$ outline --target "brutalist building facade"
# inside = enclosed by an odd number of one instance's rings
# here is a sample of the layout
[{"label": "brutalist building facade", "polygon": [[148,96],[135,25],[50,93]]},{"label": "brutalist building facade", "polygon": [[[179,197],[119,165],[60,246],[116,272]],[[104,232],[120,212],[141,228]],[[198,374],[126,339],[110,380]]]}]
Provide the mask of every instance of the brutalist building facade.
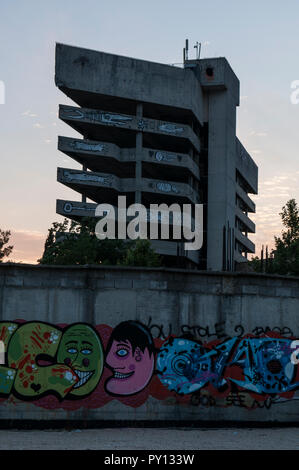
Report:
[{"label": "brutalist building facade", "polygon": [[183,68],[130,58],[61,44],[56,44],[56,70],[55,79],[57,87],[74,102],[74,106],[60,105],[58,117],[81,134],[81,138],[59,137],[57,148],[81,164],[83,169],[58,168],[58,181],[79,193],[73,200],[57,200],[57,214],[74,219],[95,215],[95,208],[100,203],[108,203],[117,206],[118,196],[126,196],[128,205],[135,202],[140,203],[147,207],[151,204],[203,204],[203,247],[197,251],[185,251],[183,240],[152,240],[153,248],[163,256],[166,265],[198,269],[234,271],[239,263],[246,261],[248,253],[254,253],[255,248],[248,235],[255,232],[255,226],[249,215],[255,212],[255,205],[249,194],[257,194],[258,168],[236,136],[236,109],[239,104],[239,81],[225,58],[186,60]]}]

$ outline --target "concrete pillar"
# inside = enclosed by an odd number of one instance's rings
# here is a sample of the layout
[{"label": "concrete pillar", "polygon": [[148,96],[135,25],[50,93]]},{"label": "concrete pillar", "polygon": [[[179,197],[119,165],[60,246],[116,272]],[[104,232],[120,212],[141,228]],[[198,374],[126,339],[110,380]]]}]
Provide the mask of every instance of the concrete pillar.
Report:
[{"label": "concrete pillar", "polygon": [[[86,195],[82,195],[82,203],[86,203]],[[82,171],[86,171],[87,169],[86,165],[82,165]]]},{"label": "concrete pillar", "polygon": [[[141,130],[140,132],[137,132],[136,137],[136,167],[135,174],[136,180],[135,203],[142,203],[141,198],[142,176],[142,154],[143,138]],[[142,119],[143,115],[143,107],[142,103],[138,103],[136,107],[136,115],[138,119]]]}]

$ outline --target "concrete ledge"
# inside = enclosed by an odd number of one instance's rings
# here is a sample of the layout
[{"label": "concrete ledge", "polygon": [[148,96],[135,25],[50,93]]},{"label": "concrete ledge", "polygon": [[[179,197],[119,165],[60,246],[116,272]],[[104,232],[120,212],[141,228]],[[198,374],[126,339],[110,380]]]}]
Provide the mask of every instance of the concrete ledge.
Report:
[{"label": "concrete ledge", "polygon": [[0,285],[6,287],[35,288],[94,289],[106,288],[127,289],[178,290],[210,294],[239,295],[258,295],[270,297],[288,297],[299,298],[299,277],[293,277],[252,273],[233,273],[160,268],[142,268],[136,267],[88,265],[82,266],[64,266],[30,265],[10,263],[1,263],[0,268]]}]

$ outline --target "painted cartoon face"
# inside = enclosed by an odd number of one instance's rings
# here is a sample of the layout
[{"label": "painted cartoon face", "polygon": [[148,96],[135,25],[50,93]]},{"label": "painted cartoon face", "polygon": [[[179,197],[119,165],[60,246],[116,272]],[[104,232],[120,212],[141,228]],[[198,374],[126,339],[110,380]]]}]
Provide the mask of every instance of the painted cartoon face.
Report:
[{"label": "painted cartoon face", "polygon": [[69,395],[82,396],[88,394],[94,390],[98,383],[102,374],[104,361],[102,344],[98,335],[93,328],[85,324],[76,324],[68,328],[63,335],[60,343],[57,355],[57,361],[71,367],[79,378],[79,380],[74,386]]},{"label": "painted cartoon face", "polygon": [[150,354],[147,347],[142,351],[138,346],[134,351],[129,340],[114,340],[108,353],[106,360],[107,365],[113,370],[113,377],[109,378],[106,384],[106,390],[115,395],[129,395],[134,394],[142,390],[147,385],[151,378],[154,367],[154,354]]},{"label": "painted cartoon face", "polygon": [[174,391],[180,394],[188,394],[200,389],[214,377],[211,367],[211,360],[210,356],[215,352],[207,352],[202,346],[195,342],[190,340],[177,338],[172,338],[163,344],[157,357],[157,370],[160,372],[158,376],[164,386],[168,388],[170,391]]}]

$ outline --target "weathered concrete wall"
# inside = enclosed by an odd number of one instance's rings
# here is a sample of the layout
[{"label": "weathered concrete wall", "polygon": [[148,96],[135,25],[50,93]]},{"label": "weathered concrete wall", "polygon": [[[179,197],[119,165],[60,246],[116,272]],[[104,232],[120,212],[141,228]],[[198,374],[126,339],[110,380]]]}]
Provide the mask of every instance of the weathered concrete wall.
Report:
[{"label": "weathered concrete wall", "polygon": [[201,123],[203,119],[203,104],[202,91],[197,80],[191,70],[107,53],[57,43],[56,48],[56,60],[55,81],[57,86],[72,95],[72,99],[76,97],[76,92],[80,90],[86,93],[98,94],[105,96],[152,103],[181,108],[192,111]]},{"label": "weathered concrete wall", "polygon": [[[187,332],[204,342],[236,336],[240,338],[249,333],[259,335],[273,329],[282,337],[299,338],[299,279],[240,273],[199,272],[178,270],[100,267],[55,267],[0,264],[0,321],[11,321],[19,319],[30,321],[39,321],[55,324],[67,324],[83,322],[93,325],[107,324],[113,328],[123,321],[137,320],[148,326],[154,338],[164,339],[171,334],[178,336]],[[45,420],[60,419],[133,420],[193,420],[298,421],[299,405],[295,395],[292,400],[261,402],[260,407],[250,410],[237,401],[234,405],[226,407],[215,406],[209,399],[179,404],[174,397],[158,400],[152,396],[140,407],[127,406],[116,398],[100,408],[92,409],[85,407],[70,411],[62,408],[52,410],[44,409],[29,402],[12,403],[7,401],[0,405],[0,419],[32,419]]]}]

